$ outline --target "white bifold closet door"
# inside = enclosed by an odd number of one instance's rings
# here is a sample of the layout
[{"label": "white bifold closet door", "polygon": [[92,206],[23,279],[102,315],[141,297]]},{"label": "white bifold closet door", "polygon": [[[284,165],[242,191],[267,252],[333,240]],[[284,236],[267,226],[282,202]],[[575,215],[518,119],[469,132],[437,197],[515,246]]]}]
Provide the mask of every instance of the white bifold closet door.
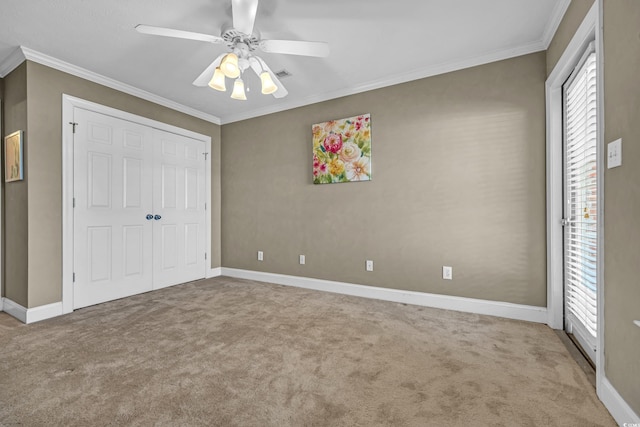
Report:
[{"label": "white bifold closet door", "polygon": [[564,272],[565,330],[574,335],[589,357],[594,361],[597,348],[597,300],[598,216],[597,153],[597,120],[596,55],[592,44],[564,86],[565,156],[564,179],[565,184],[564,229]]},{"label": "white bifold closet door", "polygon": [[205,221],[205,177],[204,142],[158,130],[150,127],[75,107],[74,163],[74,309],[205,277],[206,226]]}]

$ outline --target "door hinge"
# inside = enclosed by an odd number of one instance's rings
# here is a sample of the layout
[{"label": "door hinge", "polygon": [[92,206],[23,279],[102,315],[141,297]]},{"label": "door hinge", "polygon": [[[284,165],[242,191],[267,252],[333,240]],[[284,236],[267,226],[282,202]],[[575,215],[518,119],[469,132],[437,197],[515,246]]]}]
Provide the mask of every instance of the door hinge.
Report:
[{"label": "door hinge", "polygon": [[76,126],[79,124],[76,122],[70,122],[68,123],[72,125],[72,131],[75,135],[76,131]]},{"label": "door hinge", "polygon": [[204,206],[204,210],[207,210],[207,203],[205,203]]},{"label": "door hinge", "polygon": [[207,260],[207,253],[205,252],[204,256],[205,254],[205,260]]},{"label": "door hinge", "polygon": [[75,196],[72,200],[72,207],[75,208],[76,206],[76,201]]},{"label": "door hinge", "polygon": [[202,152],[203,156],[204,154],[205,160],[207,160],[207,157],[209,153],[207,152],[203,153]]},{"label": "door hinge", "polygon": [[73,276],[73,277],[72,281],[75,282],[76,278],[76,274],[74,271]]}]

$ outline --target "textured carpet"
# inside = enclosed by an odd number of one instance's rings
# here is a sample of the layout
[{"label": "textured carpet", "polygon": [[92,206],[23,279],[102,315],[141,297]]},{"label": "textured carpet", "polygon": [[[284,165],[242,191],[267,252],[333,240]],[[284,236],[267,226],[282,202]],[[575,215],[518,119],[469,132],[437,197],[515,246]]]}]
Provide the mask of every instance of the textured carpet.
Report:
[{"label": "textured carpet", "polygon": [[583,373],[553,331],[544,325],[372,300],[222,277],[186,284],[79,310],[69,315],[26,326],[0,312],[0,425],[48,426],[155,425],[284,426],[607,426],[615,425]]}]

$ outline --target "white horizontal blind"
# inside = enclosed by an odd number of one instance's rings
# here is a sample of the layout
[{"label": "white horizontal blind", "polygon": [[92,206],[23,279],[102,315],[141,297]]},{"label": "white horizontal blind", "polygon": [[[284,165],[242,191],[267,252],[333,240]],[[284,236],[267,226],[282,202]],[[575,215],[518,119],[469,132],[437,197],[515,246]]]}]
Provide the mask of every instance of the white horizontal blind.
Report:
[{"label": "white horizontal blind", "polygon": [[567,202],[565,216],[569,220],[565,227],[565,304],[568,315],[579,322],[591,336],[590,342],[595,346],[597,315],[597,207],[596,130],[596,53],[592,52],[587,54],[583,62],[575,71],[570,81],[565,84],[565,193]]}]

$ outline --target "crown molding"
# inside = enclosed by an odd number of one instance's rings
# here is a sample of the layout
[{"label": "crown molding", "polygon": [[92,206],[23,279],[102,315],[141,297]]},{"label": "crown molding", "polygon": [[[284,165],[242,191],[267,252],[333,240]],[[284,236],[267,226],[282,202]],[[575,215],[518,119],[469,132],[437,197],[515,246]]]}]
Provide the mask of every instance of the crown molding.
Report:
[{"label": "crown molding", "polygon": [[554,9],[548,22],[542,37],[542,41],[545,50],[548,48],[572,0],[558,0],[555,4]]},{"label": "crown molding", "polygon": [[0,79],[5,77],[19,66],[19,65],[26,60],[21,48],[16,48],[0,65]]},{"label": "crown molding", "polygon": [[154,94],[80,67],[22,46],[12,53],[7,60],[0,64],[0,76],[3,77],[14,69],[25,60],[35,62],[84,79],[154,103],[185,114],[219,125],[221,124],[221,118],[192,108]]},{"label": "crown molding", "polygon": [[360,93],[434,76],[503,60],[541,51],[546,49],[542,40],[540,40],[529,44],[487,53],[479,56],[462,60],[447,62],[382,79],[367,82],[359,85],[309,97],[296,101],[283,103],[224,117],[221,121],[223,125],[283,111]]},{"label": "crown molding", "polygon": [[570,3],[570,0],[558,0],[555,6],[550,20],[540,40],[526,45],[491,52],[471,58],[439,64],[386,78],[371,81],[358,85],[308,97],[298,100],[273,105],[227,116],[221,118],[192,108],[82,68],[25,47],[17,48],[0,66],[0,77],[4,77],[19,65],[26,59],[120,91],[218,125],[223,125],[305,106],[338,98],[434,76],[541,51],[547,49]]}]

